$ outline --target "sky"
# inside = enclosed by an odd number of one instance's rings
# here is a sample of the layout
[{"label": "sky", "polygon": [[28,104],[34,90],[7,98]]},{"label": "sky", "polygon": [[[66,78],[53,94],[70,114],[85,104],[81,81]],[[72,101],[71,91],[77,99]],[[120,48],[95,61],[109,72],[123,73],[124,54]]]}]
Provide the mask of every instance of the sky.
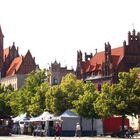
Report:
[{"label": "sky", "polygon": [[95,54],[95,48],[99,52],[104,50],[104,43],[109,42],[112,48],[121,47],[125,39],[127,42],[127,37],[128,31],[132,31],[134,27],[138,31],[140,31],[140,0],[0,0],[0,23],[4,36],[4,48],[11,46],[15,41],[15,45],[19,47],[19,54],[25,55],[29,49],[32,54],[40,68],[48,68],[50,64],[56,60],[62,67],[67,66],[68,70],[72,68],[76,69],[77,57],[77,51],[80,50],[84,53],[86,52],[87,54],[91,53]]}]

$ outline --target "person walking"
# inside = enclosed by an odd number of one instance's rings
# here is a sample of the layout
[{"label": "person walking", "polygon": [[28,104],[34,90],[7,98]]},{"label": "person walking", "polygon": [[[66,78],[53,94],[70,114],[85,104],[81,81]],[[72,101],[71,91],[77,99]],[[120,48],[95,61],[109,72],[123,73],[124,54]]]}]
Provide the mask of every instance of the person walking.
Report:
[{"label": "person walking", "polygon": [[61,130],[61,126],[60,122],[56,121],[54,128],[55,132],[55,138],[54,138],[55,140],[58,135],[59,139],[60,139]]},{"label": "person walking", "polygon": [[75,137],[79,137],[80,139],[81,133],[81,127],[78,121],[76,124],[76,126]]}]

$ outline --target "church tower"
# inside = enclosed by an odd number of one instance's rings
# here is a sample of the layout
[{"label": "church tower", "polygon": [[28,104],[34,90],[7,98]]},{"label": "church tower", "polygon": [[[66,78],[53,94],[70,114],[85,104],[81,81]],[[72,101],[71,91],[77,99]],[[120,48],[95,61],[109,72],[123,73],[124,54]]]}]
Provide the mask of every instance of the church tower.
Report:
[{"label": "church tower", "polygon": [[2,69],[3,61],[3,40],[4,36],[1,29],[1,25],[0,27],[0,69]]},{"label": "church tower", "polygon": [[140,34],[138,31],[137,35],[135,29],[133,29],[132,34],[129,30],[128,35],[128,45],[129,46],[125,47],[125,54],[128,55],[132,55],[139,56],[140,54]]}]

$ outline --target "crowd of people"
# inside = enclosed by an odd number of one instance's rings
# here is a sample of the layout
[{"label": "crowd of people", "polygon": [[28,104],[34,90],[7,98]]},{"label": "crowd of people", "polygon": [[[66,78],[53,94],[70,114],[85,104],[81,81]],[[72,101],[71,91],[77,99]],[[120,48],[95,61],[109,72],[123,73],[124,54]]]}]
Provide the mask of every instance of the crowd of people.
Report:
[{"label": "crowd of people", "polygon": [[[56,139],[58,137],[60,139],[62,128],[62,120],[60,121],[55,121],[53,125],[50,130],[49,130],[48,131],[48,126],[46,126],[44,122],[34,123],[29,122],[15,123],[13,126],[12,133],[17,134],[25,134],[37,136],[45,136],[50,135],[50,136],[54,135],[54,139]],[[75,137],[79,137],[80,139],[81,133],[81,127],[78,121],[75,126]],[[53,133],[52,135],[50,131],[52,128],[53,129]]]},{"label": "crowd of people", "polygon": [[15,134],[22,134],[20,135],[24,134],[36,136],[48,136],[46,135],[50,136],[55,135],[55,137],[58,136],[60,136],[62,124],[62,121],[54,121],[48,122],[48,124],[45,123],[47,122],[43,122],[44,121],[40,122],[18,122],[13,124],[12,133]]}]

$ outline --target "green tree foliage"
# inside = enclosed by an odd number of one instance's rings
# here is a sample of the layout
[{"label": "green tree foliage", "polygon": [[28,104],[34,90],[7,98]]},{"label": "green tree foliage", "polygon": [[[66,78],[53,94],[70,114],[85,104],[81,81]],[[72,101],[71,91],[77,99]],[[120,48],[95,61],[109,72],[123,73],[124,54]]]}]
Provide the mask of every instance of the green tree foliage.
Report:
[{"label": "green tree foliage", "polygon": [[27,79],[26,77],[24,88],[28,89],[27,90],[32,92],[33,95],[35,91],[36,93],[37,88],[43,83],[44,83],[44,81],[46,77],[45,72],[47,71],[44,69],[42,70],[32,71],[32,72],[28,74]]},{"label": "green tree foliage", "polygon": [[22,95],[23,91],[21,93],[21,90],[17,91],[16,91],[12,93],[10,100],[10,104],[13,115],[16,116],[23,113],[24,111],[25,113],[27,109],[26,108],[26,100],[23,95],[23,93]]},{"label": "green tree foliage", "polygon": [[95,113],[93,104],[96,99],[97,95],[95,91],[96,91],[94,86],[93,83],[92,83],[89,81],[87,82],[83,85],[84,93],[84,94],[79,96],[78,100],[75,100],[74,105],[75,108],[77,113],[81,116],[87,118],[92,118],[93,116],[96,117],[96,113]]},{"label": "green tree foliage", "polygon": [[45,103],[45,110],[49,112],[54,113],[54,98],[53,91],[53,87],[50,87],[48,91],[46,92]]},{"label": "green tree foliage", "polygon": [[122,117],[122,128],[124,132],[124,120],[126,115],[135,115],[139,113],[140,106],[140,88],[139,83],[140,85],[140,80],[138,77],[140,70],[139,68],[134,68],[136,69],[131,69],[130,72],[120,72],[118,76],[119,78],[119,82],[118,84],[114,84],[112,85],[106,84],[102,87],[102,91],[100,95],[98,97],[95,103],[95,108],[97,112],[98,113],[103,117],[108,117],[112,115],[121,115]]},{"label": "green tree foliage", "polygon": [[53,102],[53,107],[54,105],[53,110],[54,114],[59,115],[64,112],[67,108],[68,106],[66,98],[67,98],[66,95],[67,97],[66,93],[62,92],[61,88],[59,86],[55,86],[52,88]]},{"label": "green tree foliage", "polygon": [[112,100],[110,98],[111,93],[110,90],[110,84],[108,83],[104,83],[106,84],[103,84],[101,91],[102,92],[98,94],[96,99],[94,103],[94,108],[96,112],[101,118],[105,118],[111,116],[112,114],[110,111],[112,107],[110,104],[111,104]]},{"label": "green tree foliage", "polygon": [[26,80],[24,88],[24,93],[21,94],[23,94],[23,98],[25,98],[26,102],[26,108],[27,110],[25,111],[30,113],[30,114],[35,116],[43,112],[45,107],[45,95],[46,91],[48,88],[48,83],[44,83],[44,79],[46,78],[45,72],[47,71],[45,70],[39,70],[35,72],[34,71],[30,73]]},{"label": "green tree foliage", "polygon": [[79,115],[80,116],[86,118],[90,118],[92,122],[91,121],[92,129],[92,135],[93,133],[93,118],[98,118],[98,116],[96,112],[95,111],[94,107],[94,103],[97,97],[97,95],[94,84],[92,82],[88,81],[83,85],[84,93],[84,94],[79,96],[78,100],[75,100],[74,105],[76,111]]},{"label": "green tree foliage", "polygon": [[127,94],[127,98],[129,98],[128,108],[129,110],[129,114],[134,115],[134,116],[139,114],[140,112],[140,77],[138,77],[140,73],[140,68],[134,68],[132,69],[131,69],[129,73],[122,73],[118,76],[120,76],[120,83],[125,90],[125,91]]},{"label": "green tree foliage", "polygon": [[134,115],[138,114],[140,108],[139,104],[140,98],[140,88],[139,83],[140,85],[140,79],[138,78],[138,74],[140,71],[140,69],[138,68],[133,68],[135,69],[131,69],[130,72],[125,72],[119,73],[119,83],[113,86],[112,91],[114,97],[114,101],[116,104],[116,111],[119,115],[120,114]]},{"label": "green tree foliage", "polygon": [[74,108],[73,103],[73,102],[79,98],[79,95],[83,94],[83,86],[84,84],[82,80],[77,80],[75,75],[70,73],[71,74],[67,74],[64,78],[63,76],[62,81],[60,85],[56,86],[54,86],[50,87],[50,89],[46,94],[46,110],[47,110],[56,114],[57,115],[58,115],[64,112],[65,110]]},{"label": "green tree foliage", "polygon": [[[49,88],[49,84],[45,82],[44,81],[46,77],[45,72],[46,72],[45,68],[44,70],[40,70],[31,72],[27,77],[25,81],[24,87],[17,91],[18,92],[13,93],[13,95],[11,99],[11,104],[12,110],[15,115],[23,113],[25,113],[25,112],[31,115],[35,115],[34,116],[38,115],[44,111],[45,107],[45,95],[47,91]],[[14,110],[15,107],[18,110]],[[17,98],[16,99],[16,100],[13,99]]]},{"label": "green tree foliage", "polygon": [[136,69],[131,69],[130,72],[120,72],[118,76],[119,76],[119,83],[117,84],[110,85],[107,83],[103,85],[101,94],[98,97],[96,101],[95,107],[97,112],[103,117],[112,115],[113,114],[120,115],[124,114],[131,115],[138,114],[139,110],[140,88],[139,83],[140,85],[140,81],[138,77],[138,73],[140,72],[140,69],[134,68]]},{"label": "green tree foliage", "polygon": [[65,77],[64,76],[60,85],[62,91],[66,96],[67,105],[67,109],[72,109],[73,107],[73,101],[77,100],[79,97],[80,94],[81,96],[84,92],[83,88],[84,82],[81,80],[77,80],[75,75],[70,73],[71,74],[67,74]]},{"label": "green tree foliage", "polygon": [[5,112],[5,101],[1,99],[0,100],[0,112]]},{"label": "green tree foliage", "polygon": [[0,95],[1,107],[1,111],[2,109],[4,113],[5,112],[7,114],[11,115],[12,114],[10,104],[10,100],[12,93],[14,90],[12,86],[11,85],[5,86],[0,84]]}]

